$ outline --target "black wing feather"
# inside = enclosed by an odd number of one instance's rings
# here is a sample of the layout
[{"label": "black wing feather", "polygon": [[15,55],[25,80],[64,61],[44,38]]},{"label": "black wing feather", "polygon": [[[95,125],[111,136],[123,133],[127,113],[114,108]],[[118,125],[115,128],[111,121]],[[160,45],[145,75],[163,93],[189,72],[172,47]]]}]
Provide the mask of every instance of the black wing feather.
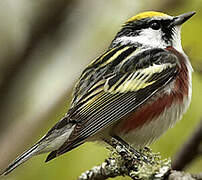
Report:
[{"label": "black wing feather", "polygon": [[[163,88],[170,82],[174,79],[177,73],[177,67],[176,67],[178,60],[176,56],[165,50],[160,49],[156,49],[152,52],[153,51],[144,52],[144,58],[138,53],[139,58],[134,57],[129,60],[134,61],[129,64],[133,64],[133,67],[125,66],[127,65],[122,66],[123,68],[116,67],[115,69],[119,71],[115,73],[111,76],[117,82],[116,73],[124,75],[129,72],[133,72],[133,73],[139,69],[144,69],[145,63],[147,67],[149,67],[144,60],[148,59],[150,66],[154,64],[160,64],[169,63],[173,65],[173,66],[161,71],[160,73],[153,74],[147,81],[148,83],[154,80],[157,80],[150,85],[147,86],[136,91],[130,91],[123,93],[118,92],[114,94],[113,93],[105,92],[104,89],[100,93],[101,95],[84,110],[75,106],[77,108],[70,110],[70,115],[72,119],[76,119],[77,123],[72,133],[67,141],[56,151],[52,152],[48,159],[49,160],[70,150],[84,142],[86,138],[92,136],[99,131],[122,118],[123,117],[134,110],[146,101],[154,94],[159,91]],[[102,75],[103,77],[107,75]]]}]

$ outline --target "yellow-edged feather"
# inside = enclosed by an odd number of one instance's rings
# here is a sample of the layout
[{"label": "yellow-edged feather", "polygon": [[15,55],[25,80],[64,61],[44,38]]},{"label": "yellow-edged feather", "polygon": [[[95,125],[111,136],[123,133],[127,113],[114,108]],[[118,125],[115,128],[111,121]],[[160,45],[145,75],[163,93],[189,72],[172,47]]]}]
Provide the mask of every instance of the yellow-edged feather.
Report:
[{"label": "yellow-edged feather", "polygon": [[100,58],[94,60],[90,62],[88,66],[90,66],[97,62],[101,61],[101,60],[115,49],[116,48],[113,48],[107,52]]},{"label": "yellow-edged feather", "polygon": [[[154,65],[144,69],[137,70],[136,72],[132,73],[128,77],[122,84],[118,86],[118,88],[115,86],[117,86],[121,80],[122,79],[126,76],[126,74],[118,81],[111,87],[109,87],[108,81],[106,82],[104,90],[113,94],[118,93],[125,93],[131,91],[137,91],[146,87],[156,82],[155,80],[151,81],[152,82],[147,82],[151,76],[155,74],[156,73],[160,73],[164,70],[175,65],[170,64],[162,64],[160,65]],[[116,87],[116,89],[114,88]]]},{"label": "yellow-edged feather", "polygon": [[[118,51],[110,58],[105,62],[104,63],[99,66],[102,67],[108,64],[114,60],[123,52],[130,48],[131,47],[127,46],[126,47]],[[106,55],[105,54],[105,56],[106,56]]]}]

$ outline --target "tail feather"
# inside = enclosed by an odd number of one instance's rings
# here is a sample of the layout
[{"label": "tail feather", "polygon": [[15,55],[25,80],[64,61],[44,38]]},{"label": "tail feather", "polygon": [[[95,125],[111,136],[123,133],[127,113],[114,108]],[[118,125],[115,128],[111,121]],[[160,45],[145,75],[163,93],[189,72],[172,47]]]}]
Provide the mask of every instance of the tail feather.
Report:
[{"label": "tail feather", "polygon": [[0,171],[0,176],[9,174],[12,171],[17,167],[29,159],[33,156],[37,154],[38,150],[38,144],[37,144],[31,148],[30,149],[26,151],[21,155],[17,158],[10,164],[9,165],[6,169],[1,172]]},{"label": "tail feather", "polygon": [[[50,152],[50,151],[57,152],[56,150],[60,148],[69,137],[69,136],[72,132],[75,126],[74,124],[68,123],[68,117],[65,117],[55,125],[42,139],[38,141],[38,143],[33,146],[33,147],[26,151],[10,164],[6,169],[1,172],[0,171],[0,176],[5,175],[6,175],[12,171],[17,167],[32,157],[32,156],[45,153]],[[47,161],[56,157],[53,152],[49,159]]]},{"label": "tail feather", "polygon": [[71,144],[71,143],[67,146],[66,146],[65,150],[61,152],[61,149],[60,148],[64,146],[62,146],[58,149],[54,151],[51,152],[47,157],[45,161],[46,162],[47,162],[57,157],[58,156],[59,156],[69,151],[70,151],[75,148],[79,146],[85,142],[81,142],[77,144]]},{"label": "tail feather", "polygon": [[47,162],[55,158],[56,158],[57,154],[57,151],[52,151],[47,157],[45,161],[46,162]]}]

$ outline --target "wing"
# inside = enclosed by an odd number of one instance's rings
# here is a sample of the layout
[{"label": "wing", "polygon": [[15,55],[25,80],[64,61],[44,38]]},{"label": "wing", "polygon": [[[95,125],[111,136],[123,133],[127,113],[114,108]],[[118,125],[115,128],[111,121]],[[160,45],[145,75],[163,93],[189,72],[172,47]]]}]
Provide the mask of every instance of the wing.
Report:
[{"label": "wing", "polygon": [[[97,60],[92,66],[92,76],[96,76],[96,78],[91,77],[89,69],[84,71],[80,81],[75,90],[76,98],[72,101],[73,106],[69,112],[72,121],[76,121],[76,126],[68,139],[58,150],[51,153],[48,157],[49,160],[70,150],[84,142],[86,138],[92,136],[99,131],[117,121],[138,107],[146,101],[153,95],[164,87],[175,78],[177,71],[178,60],[176,56],[170,52],[162,49],[146,50],[142,51],[136,48],[126,46],[121,48],[112,50],[108,52],[113,54],[104,61],[102,57],[101,60]],[[86,83],[88,89],[84,88],[78,89]],[[97,72],[102,72],[98,76]],[[87,72],[89,76],[85,76]]]}]

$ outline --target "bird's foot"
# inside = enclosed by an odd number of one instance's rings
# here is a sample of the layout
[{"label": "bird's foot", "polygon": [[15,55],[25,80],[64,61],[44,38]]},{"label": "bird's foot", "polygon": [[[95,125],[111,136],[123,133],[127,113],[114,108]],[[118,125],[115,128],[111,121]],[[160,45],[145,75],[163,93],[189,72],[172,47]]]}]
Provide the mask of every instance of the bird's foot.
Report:
[{"label": "bird's foot", "polygon": [[111,138],[111,140],[105,140],[110,146],[114,148],[119,155],[125,160],[133,159],[134,160],[140,163],[140,162],[144,162],[145,163],[150,164],[152,163],[151,158],[149,158],[148,159],[147,154],[151,152],[151,149],[146,147],[142,149],[138,150],[135,149],[122,139],[120,137],[116,136],[116,137]]}]

